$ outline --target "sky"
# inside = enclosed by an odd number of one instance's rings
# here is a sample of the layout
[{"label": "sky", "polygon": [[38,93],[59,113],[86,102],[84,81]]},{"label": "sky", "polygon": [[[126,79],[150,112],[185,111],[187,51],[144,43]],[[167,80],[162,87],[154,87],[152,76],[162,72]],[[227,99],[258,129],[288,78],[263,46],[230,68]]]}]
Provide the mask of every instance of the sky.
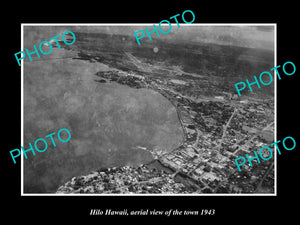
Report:
[{"label": "sky", "polygon": [[[268,49],[269,50],[274,50],[274,25],[268,25],[253,26],[231,25],[217,26],[198,24],[180,24],[180,28],[178,28],[176,23],[174,23],[170,32],[166,34],[160,32],[160,38],[154,33],[150,34],[153,39],[158,39],[193,42],[212,43],[224,45],[231,45],[243,47]],[[86,25],[82,26],[43,26],[29,27],[25,26],[25,34],[31,41],[25,39],[24,46],[28,45],[37,45],[44,40],[48,40],[59,33],[63,33],[65,31],[70,30],[76,34],[76,32],[83,32],[119,34],[132,36],[134,39],[134,33],[140,30],[144,31],[146,26],[150,32],[154,29],[153,24],[142,24],[117,26],[113,24],[107,24],[104,26],[90,26]],[[169,25],[166,23],[162,23],[162,28],[165,32],[169,29]],[[159,27],[157,23],[155,27]]]}]

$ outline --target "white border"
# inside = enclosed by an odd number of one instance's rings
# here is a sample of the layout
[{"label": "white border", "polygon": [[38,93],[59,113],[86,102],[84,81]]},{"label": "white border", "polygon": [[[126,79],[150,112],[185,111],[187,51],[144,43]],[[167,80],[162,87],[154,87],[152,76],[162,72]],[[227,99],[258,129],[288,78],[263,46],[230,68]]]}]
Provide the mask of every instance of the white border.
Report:
[{"label": "white border", "polygon": [[[199,197],[204,196],[277,196],[277,151],[273,151],[275,152],[274,162],[275,160],[274,177],[275,180],[274,185],[274,193],[270,194],[271,193],[263,194],[265,193],[242,194],[190,194],[66,194],[44,193],[24,193],[23,176],[24,171],[23,167],[23,163],[24,157],[21,157],[21,196],[195,196]],[[24,44],[23,39],[24,35],[23,30],[24,26],[151,26],[154,24],[144,23],[135,24],[129,23],[126,24],[110,23],[93,24],[81,23],[21,23],[21,52],[24,48]],[[277,23],[205,23],[201,24],[197,23],[189,24],[184,24],[184,23],[179,26],[274,26],[274,66],[278,65],[277,64]],[[24,107],[23,109],[24,103],[23,101],[24,97],[24,66],[21,62],[21,146],[24,146]],[[275,95],[274,98],[274,106],[275,110],[274,117],[274,140],[277,141],[277,79],[275,79],[274,88]],[[162,24],[163,26],[168,24]],[[274,72],[274,78],[275,76],[275,70]]]},{"label": "white border", "polygon": [[[275,110],[274,117],[274,139],[276,143],[277,141],[277,77],[274,69],[274,77],[276,77],[274,84],[274,112]],[[277,24],[275,24],[274,35],[274,66],[277,66]],[[275,186],[274,193],[275,191],[274,195],[277,196],[277,151],[275,151],[275,147],[274,145],[274,149],[275,155],[274,160],[275,164],[274,173],[275,182],[274,183]]]},{"label": "white border", "polygon": [[[21,146],[24,146],[24,122],[24,106],[23,102],[24,98],[24,66],[22,61],[21,64]],[[23,186],[24,188],[23,182],[24,184],[23,175],[24,174],[23,167],[23,158],[24,158],[22,154],[21,155],[21,196],[24,195],[24,191]],[[24,48],[23,37],[24,37],[23,32],[23,24],[21,24],[21,50],[25,49]]]}]

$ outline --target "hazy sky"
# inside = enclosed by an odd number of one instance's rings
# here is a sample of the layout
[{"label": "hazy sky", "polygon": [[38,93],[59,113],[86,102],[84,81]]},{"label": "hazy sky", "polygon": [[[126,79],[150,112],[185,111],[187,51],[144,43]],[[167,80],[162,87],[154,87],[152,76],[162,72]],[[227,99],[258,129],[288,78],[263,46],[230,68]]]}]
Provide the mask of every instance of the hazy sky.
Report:
[{"label": "hazy sky", "polygon": [[[233,45],[254,48],[262,48],[272,50],[274,49],[274,26],[270,25],[251,26],[231,25],[218,26],[195,24],[188,25],[186,24],[180,24],[180,29],[175,22],[172,26],[172,30],[167,34],[160,33],[160,37],[157,37],[155,33],[151,33],[152,39],[163,39],[187,41],[222,44],[223,45]],[[25,39],[24,44],[31,42],[36,45],[45,40],[48,40],[59,33],[69,30],[75,33],[78,32],[91,32],[95,33],[99,32],[104,33],[129,35],[134,38],[134,32],[141,30],[145,30],[146,25],[135,25],[117,26],[113,25],[97,26],[43,26],[29,27],[25,26],[25,36],[33,38],[30,41]],[[169,28],[168,24],[163,24],[163,28],[166,32]],[[153,30],[153,24],[149,24],[147,27],[149,31]],[[144,38],[148,38],[146,35]],[[157,28],[158,24],[156,24]]]}]

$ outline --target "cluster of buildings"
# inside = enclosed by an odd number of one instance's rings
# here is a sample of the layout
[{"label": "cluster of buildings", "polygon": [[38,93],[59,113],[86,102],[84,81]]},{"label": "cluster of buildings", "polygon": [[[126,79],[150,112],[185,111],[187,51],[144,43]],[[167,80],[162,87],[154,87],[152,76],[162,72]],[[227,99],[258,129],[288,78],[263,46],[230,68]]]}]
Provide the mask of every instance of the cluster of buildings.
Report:
[{"label": "cluster of buildings", "polygon": [[[207,88],[210,84],[205,77],[203,80],[177,78],[173,79],[142,71],[138,74],[132,71],[113,70],[115,71],[103,71],[96,73],[102,82],[114,82],[134,88],[149,88],[158,92],[168,99],[177,110],[177,114],[184,134],[184,140],[179,147],[169,152],[155,149],[151,151],[156,161],[173,172],[168,174],[162,170],[153,171],[145,165],[136,168],[130,167],[113,168],[86,176],[76,178],[59,188],[58,192],[69,193],[192,193],[256,193],[258,184],[264,187],[264,191],[268,193],[274,193],[274,161],[270,160],[259,164],[253,161],[253,167],[245,164],[243,172],[239,172],[234,161],[235,158],[249,154],[263,146],[267,146],[274,141],[274,104],[273,99],[262,100],[247,98],[239,100],[237,95],[215,89],[216,96],[207,98],[203,85]],[[189,189],[192,183],[193,188]]]},{"label": "cluster of buildings", "polygon": [[124,194],[155,193],[187,193],[192,192],[182,184],[174,181],[172,175],[161,170],[151,169],[144,165],[140,165],[139,167],[123,166],[125,167],[102,169],[85,176],[74,177],[70,181],[59,187],[56,193],[61,194],[79,193],[94,194],[115,194],[120,193]]},{"label": "cluster of buildings", "polygon": [[[181,93],[179,89],[188,84],[176,81],[169,85],[170,82],[163,80],[157,81],[157,79],[148,76],[144,78],[138,77],[132,73],[122,74],[119,72],[102,72],[97,74],[99,77],[103,78],[136,88],[150,88],[160,93],[164,96],[176,107],[178,116],[181,123],[185,138],[181,146],[168,153],[163,152],[155,153],[155,158],[163,165],[174,171],[174,177],[183,175],[191,180],[199,187],[196,193],[253,193],[257,191],[257,185],[263,177],[267,177],[267,181],[264,184],[270,193],[274,192],[274,167],[268,176],[264,176],[269,166],[274,166],[271,160],[260,164],[256,164],[252,167],[248,165],[243,173],[238,171],[234,162],[234,159],[242,155],[249,154],[263,146],[267,146],[273,142],[274,134],[274,103],[272,99],[263,101],[255,100],[250,98],[246,100],[238,101],[234,96],[222,95],[215,98],[204,99],[200,101]],[[181,86],[175,89],[174,85]]]}]

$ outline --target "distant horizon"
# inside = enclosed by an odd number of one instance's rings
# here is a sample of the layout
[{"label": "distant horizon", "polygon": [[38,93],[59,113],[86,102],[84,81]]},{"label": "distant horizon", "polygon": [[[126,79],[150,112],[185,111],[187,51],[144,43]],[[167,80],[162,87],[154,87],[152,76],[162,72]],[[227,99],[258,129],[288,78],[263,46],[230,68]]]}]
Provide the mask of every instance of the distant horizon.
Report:
[{"label": "distant horizon", "polygon": [[[184,41],[196,43],[218,44],[228,46],[234,46],[252,48],[257,48],[274,51],[274,41],[275,24],[265,25],[230,25],[226,24],[222,25],[186,24],[181,24],[179,29],[177,25],[172,23],[172,30],[167,34],[160,33],[160,37],[158,37],[153,32],[151,36],[153,40],[165,40]],[[44,25],[40,24],[22,24],[24,28],[34,26],[36,27],[36,34],[30,34],[37,36],[33,39],[40,39],[36,41],[48,40],[48,38],[63,32],[66,30],[70,30],[76,34],[76,32],[99,33],[116,35],[126,35],[134,38],[134,32],[141,30],[145,30],[145,26],[141,25],[134,25],[130,24],[118,25],[110,24],[88,25],[80,24],[80,26],[74,26],[74,24],[66,25],[64,24],[59,27],[59,24],[51,26],[47,24]],[[149,24],[147,27],[149,31],[153,30],[153,24]],[[166,24],[162,24],[162,27],[169,26]],[[39,33],[43,33],[41,34],[46,37],[40,37]],[[144,40],[150,40],[145,37]],[[157,28],[159,24],[155,24]]]}]

